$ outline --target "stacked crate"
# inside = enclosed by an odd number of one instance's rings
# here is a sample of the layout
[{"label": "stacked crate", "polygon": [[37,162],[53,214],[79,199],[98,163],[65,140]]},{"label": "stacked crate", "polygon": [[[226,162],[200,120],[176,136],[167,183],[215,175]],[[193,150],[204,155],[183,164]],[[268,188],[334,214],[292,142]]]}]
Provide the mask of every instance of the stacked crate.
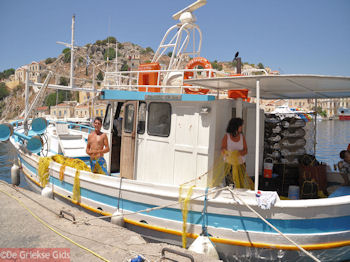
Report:
[{"label": "stacked crate", "polygon": [[306,153],[305,149],[306,141],[304,137],[305,135],[305,121],[294,117],[284,117],[271,114],[267,114],[265,118],[264,159],[264,161],[273,159],[273,169],[271,178],[264,177],[262,180],[262,184],[261,189],[266,190],[278,190],[279,195],[286,196],[288,195],[288,187],[291,185],[298,185],[299,172],[298,170],[299,158]]}]

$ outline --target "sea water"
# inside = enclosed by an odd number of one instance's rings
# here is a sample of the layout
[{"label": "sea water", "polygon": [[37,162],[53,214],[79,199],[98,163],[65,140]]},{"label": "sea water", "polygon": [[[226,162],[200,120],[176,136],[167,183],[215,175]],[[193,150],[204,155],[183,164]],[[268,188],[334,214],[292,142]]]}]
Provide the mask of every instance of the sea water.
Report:
[{"label": "sea water", "polygon": [[316,158],[319,162],[323,162],[329,165],[333,169],[334,164],[341,160],[339,154],[342,150],[346,150],[348,145],[350,142],[350,121],[330,120],[323,121],[318,121],[316,125],[316,135],[317,139],[316,150]]},{"label": "sea water", "polygon": [[[10,184],[11,184],[11,168],[14,162],[18,163],[17,162],[17,156],[16,151],[12,144],[9,142],[0,142],[0,180],[2,180]],[[20,181],[20,185],[18,186],[28,189],[30,189],[24,178],[24,175],[21,170]]]}]

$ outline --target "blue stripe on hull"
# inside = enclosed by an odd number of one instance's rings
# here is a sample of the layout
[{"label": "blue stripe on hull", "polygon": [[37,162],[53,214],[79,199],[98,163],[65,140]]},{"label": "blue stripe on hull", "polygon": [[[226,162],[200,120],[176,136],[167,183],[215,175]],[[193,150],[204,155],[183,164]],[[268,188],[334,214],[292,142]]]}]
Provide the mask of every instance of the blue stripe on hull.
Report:
[{"label": "blue stripe on hull", "polygon": [[[306,234],[325,233],[345,231],[350,230],[350,216],[344,216],[342,217],[329,218],[307,219],[303,220],[299,219],[291,220],[283,219],[268,219],[268,221],[278,228],[281,231],[286,234]],[[246,231],[270,233],[274,233],[276,232],[258,218],[233,216],[208,213],[208,226],[231,229],[235,231]],[[118,203],[118,198],[114,197],[87,189],[81,187],[81,196],[101,203],[116,207]],[[181,210],[170,208],[164,208],[159,210],[154,210],[145,214],[159,218],[169,219],[182,222],[182,215]],[[157,206],[123,199],[120,200],[121,208],[128,211],[135,212],[149,208],[155,207]],[[60,187],[72,193],[73,185],[50,176],[50,182],[56,186]],[[200,212],[189,211],[187,221],[193,224],[201,224],[202,216]],[[21,159],[23,165],[24,165],[31,171],[36,174],[37,173],[36,169]]]}]

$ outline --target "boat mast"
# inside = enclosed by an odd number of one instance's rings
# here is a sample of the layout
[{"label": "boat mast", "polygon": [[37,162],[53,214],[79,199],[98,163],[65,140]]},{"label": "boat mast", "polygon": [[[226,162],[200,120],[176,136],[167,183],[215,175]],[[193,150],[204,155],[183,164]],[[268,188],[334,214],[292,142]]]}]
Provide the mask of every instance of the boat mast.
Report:
[{"label": "boat mast", "polygon": [[70,77],[70,86],[73,87],[74,83],[74,38],[75,22],[75,14],[73,14],[72,19],[72,27],[71,44],[71,60]]},{"label": "boat mast", "polygon": [[75,14],[73,14],[72,19],[72,27],[71,40],[71,44],[66,43],[58,41],[55,43],[60,44],[61,44],[71,49],[71,59],[70,76],[70,87],[73,88],[74,84],[74,49],[76,48],[74,45],[74,40],[75,22]]},{"label": "boat mast", "polygon": [[[201,31],[195,23],[196,19],[192,12],[205,5],[207,0],[198,0],[194,3],[193,3],[172,16],[174,20],[179,20],[179,22],[168,29],[163,38],[151,62],[158,62],[162,55],[166,54],[167,49],[171,51],[171,56],[168,68],[168,70],[179,69],[185,55],[192,56],[199,56],[201,51],[202,35]],[[187,50],[191,40],[191,32],[192,34],[192,42],[193,50]],[[197,44],[195,42],[195,35],[197,31],[199,36]]]}]

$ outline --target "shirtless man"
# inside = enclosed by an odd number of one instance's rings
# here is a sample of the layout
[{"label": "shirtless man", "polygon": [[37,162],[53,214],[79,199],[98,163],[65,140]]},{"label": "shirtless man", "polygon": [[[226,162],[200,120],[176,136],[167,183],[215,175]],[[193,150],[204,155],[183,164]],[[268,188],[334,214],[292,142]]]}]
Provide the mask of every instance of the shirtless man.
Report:
[{"label": "shirtless man", "polygon": [[107,169],[106,162],[103,156],[106,153],[110,150],[107,137],[106,134],[105,134],[101,132],[102,120],[100,117],[96,117],[94,121],[94,125],[95,131],[88,136],[88,142],[86,150],[86,152],[90,157],[90,164],[92,172],[102,174],[106,174],[107,176]]}]

